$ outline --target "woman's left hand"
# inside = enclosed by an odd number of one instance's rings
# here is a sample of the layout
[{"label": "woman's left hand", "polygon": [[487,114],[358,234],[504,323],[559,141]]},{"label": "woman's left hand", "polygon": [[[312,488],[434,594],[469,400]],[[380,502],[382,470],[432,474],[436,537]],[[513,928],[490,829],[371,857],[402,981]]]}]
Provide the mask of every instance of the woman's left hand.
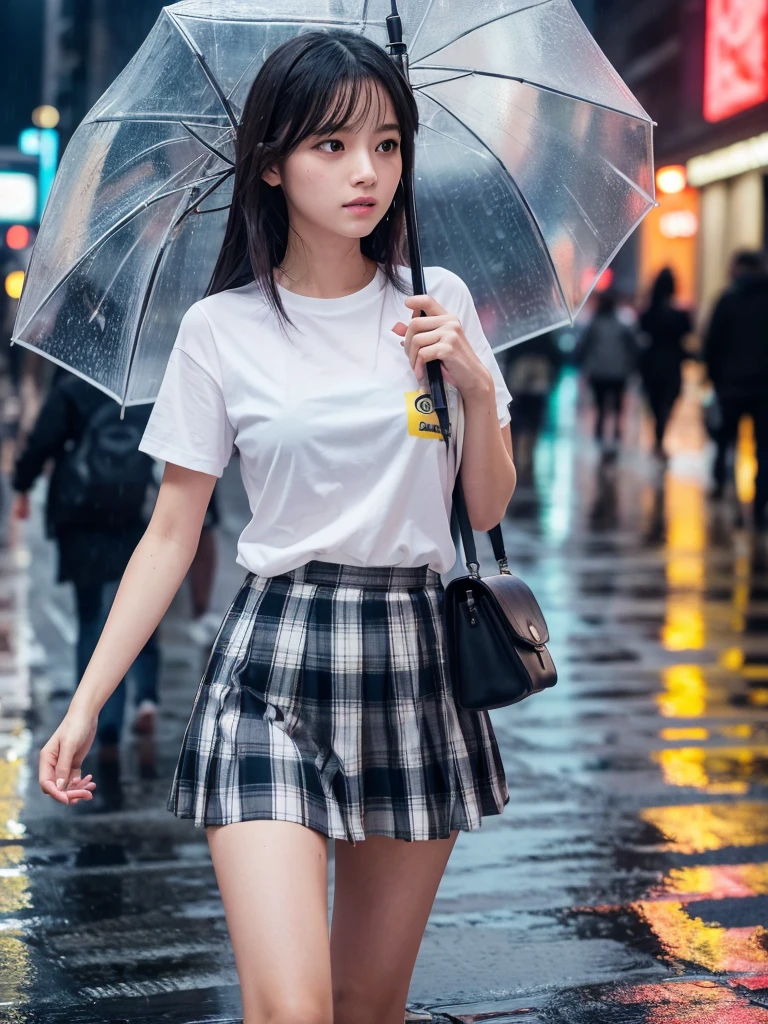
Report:
[{"label": "woman's left hand", "polygon": [[[456,387],[465,398],[475,392],[485,391],[493,382],[490,372],[481,361],[467,339],[460,321],[456,315],[448,312],[434,299],[423,294],[406,297],[405,304],[415,312],[408,326],[402,322],[396,323],[392,330],[403,337],[402,345],[418,380],[427,380],[426,363],[432,359],[442,360],[444,381]],[[425,310],[426,316],[419,315],[421,310]]]}]

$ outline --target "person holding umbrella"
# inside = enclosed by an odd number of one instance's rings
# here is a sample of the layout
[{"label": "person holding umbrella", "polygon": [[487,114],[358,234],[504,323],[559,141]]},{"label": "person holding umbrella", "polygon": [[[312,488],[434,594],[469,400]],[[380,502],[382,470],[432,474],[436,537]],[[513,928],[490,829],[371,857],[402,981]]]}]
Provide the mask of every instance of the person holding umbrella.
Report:
[{"label": "person holding umbrella", "polygon": [[[277,47],[260,68],[246,101],[237,143],[233,196],[227,228],[208,296],[192,305],[184,317],[140,448],[167,463],[154,514],[125,571],[106,626],[65,718],[41,752],[40,785],[64,804],[90,798],[96,783],[79,773],[93,738],[99,709],[159,622],[189,568],[211,493],[236,444],[254,518],[240,536],[237,561],[249,570],[224,619],[197,692],[173,779],[168,809],[206,829],[240,977],[245,1024],[268,1021],[401,1024],[415,959],[439,882],[459,832],[475,830],[510,801],[504,771],[488,713],[459,709],[450,691],[441,614],[443,591],[440,575],[455,564],[450,518],[451,491],[459,470],[473,528],[486,531],[500,521],[515,488],[507,390],[464,280],[440,266],[426,267],[427,294],[409,296],[404,253],[404,179],[412,172],[417,108],[407,82],[381,47],[356,33],[335,29],[302,33]],[[426,366],[436,358],[442,363],[453,440],[447,454],[426,385]],[[332,931],[327,932],[327,838],[338,838]]]}]

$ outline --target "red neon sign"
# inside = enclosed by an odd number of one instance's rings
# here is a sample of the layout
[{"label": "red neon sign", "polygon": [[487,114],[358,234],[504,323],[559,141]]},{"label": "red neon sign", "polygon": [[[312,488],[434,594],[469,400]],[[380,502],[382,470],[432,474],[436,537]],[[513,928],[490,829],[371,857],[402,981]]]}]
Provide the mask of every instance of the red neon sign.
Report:
[{"label": "red neon sign", "polygon": [[707,0],[706,58],[705,65],[704,116],[709,122],[717,122],[768,99],[768,0]]}]

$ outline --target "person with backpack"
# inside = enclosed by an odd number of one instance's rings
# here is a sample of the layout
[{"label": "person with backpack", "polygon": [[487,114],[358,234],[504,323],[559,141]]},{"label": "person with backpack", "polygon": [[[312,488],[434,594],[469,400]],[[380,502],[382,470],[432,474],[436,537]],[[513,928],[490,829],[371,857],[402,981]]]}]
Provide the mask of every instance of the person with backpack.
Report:
[{"label": "person with backpack", "polygon": [[[81,679],[106,621],[111,601],[110,584],[117,585],[147,524],[143,512],[149,486],[153,478],[153,458],[137,450],[151,407],[129,407],[122,418],[119,404],[86,381],[62,369],[55,376],[50,391],[15,467],[12,483],[16,495],[15,516],[24,519],[29,517],[29,490],[50,459],[54,463],[48,490],[45,517],[47,536],[56,539],[58,555],[57,580],[74,584],[78,627],[76,648],[77,678]],[[137,734],[153,732],[158,700],[159,646],[154,632],[132,665],[136,686],[136,714],[132,727]],[[99,716],[96,740],[103,746],[117,744],[122,730],[127,686],[124,678],[105,704]]]}]

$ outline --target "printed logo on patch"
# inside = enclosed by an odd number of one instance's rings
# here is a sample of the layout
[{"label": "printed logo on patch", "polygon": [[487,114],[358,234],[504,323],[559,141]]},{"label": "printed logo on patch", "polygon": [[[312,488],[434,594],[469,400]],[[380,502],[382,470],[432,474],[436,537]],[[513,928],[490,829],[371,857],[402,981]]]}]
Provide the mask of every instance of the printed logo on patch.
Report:
[{"label": "printed logo on patch", "polygon": [[420,390],[405,392],[407,413],[408,433],[413,436],[443,440],[437,415],[434,410],[431,395]]}]

